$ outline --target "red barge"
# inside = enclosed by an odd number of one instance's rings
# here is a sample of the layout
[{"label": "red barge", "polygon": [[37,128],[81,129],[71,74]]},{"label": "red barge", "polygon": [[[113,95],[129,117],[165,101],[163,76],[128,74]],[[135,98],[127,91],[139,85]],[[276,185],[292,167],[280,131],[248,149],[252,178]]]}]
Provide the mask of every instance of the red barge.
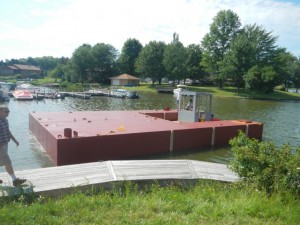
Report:
[{"label": "red barge", "polygon": [[[171,110],[167,109],[161,110],[114,111],[87,111],[65,112],[33,112],[29,114],[29,128],[44,148],[54,163],[59,166],[63,165],[83,163],[107,160],[112,160],[129,159],[130,157],[141,156],[160,153],[183,151],[193,149],[214,146],[228,145],[229,140],[236,136],[240,130],[246,133],[251,138],[262,139],[263,127],[262,123],[245,120],[215,120],[210,112],[211,102],[211,98],[210,94],[205,94],[203,99],[203,93],[189,92],[185,93],[181,93],[178,110]],[[194,100],[193,105],[195,109],[189,112],[182,107],[186,102],[187,97]],[[202,109],[206,106],[206,112]],[[188,117],[193,118],[190,122]]]}]

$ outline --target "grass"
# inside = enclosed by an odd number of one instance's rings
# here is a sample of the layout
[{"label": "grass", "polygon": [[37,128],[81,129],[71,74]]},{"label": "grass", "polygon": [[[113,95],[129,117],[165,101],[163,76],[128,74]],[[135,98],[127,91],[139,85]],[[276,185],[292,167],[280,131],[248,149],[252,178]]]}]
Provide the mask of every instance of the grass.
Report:
[{"label": "grass", "polygon": [[[237,88],[233,87],[229,87],[227,86],[221,89],[221,88],[210,86],[188,86],[188,90],[192,91],[207,92],[211,93],[215,96],[220,97],[247,98],[255,99],[268,100],[300,100],[300,93],[294,93],[282,91],[275,90],[274,92],[267,94],[263,92],[252,91],[245,89],[241,89],[237,93]],[[140,85],[135,87],[121,87],[128,90],[135,90],[141,92],[156,92],[156,87],[170,87],[170,85],[166,83],[160,85],[149,83],[140,83]],[[64,91],[82,91],[87,90],[91,87],[89,83],[80,84],[82,83],[77,83],[63,82],[61,88]],[[34,79],[33,84],[38,86],[56,82],[58,83],[62,82],[58,79],[50,78],[47,77],[42,79]],[[110,85],[101,85],[102,88],[110,88]]]},{"label": "grass", "polygon": [[0,205],[0,218],[1,224],[111,224],[187,224],[191,225],[196,224],[299,224],[300,218],[300,202],[290,196],[276,194],[269,198],[262,192],[255,191],[249,185],[237,183],[233,184],[227,184],[215,181],[206,181],[202,180],[195,186],[187,188],[181,185],[175,185],[162,188],[157,185],[153,185],[150,189],[140,189],[136,186],[130,183],[125,183],[125,189],[115,189],[110,192],[103,191],[91,193],[78,193],[64,196],[58,199],[43,198],[27,199],[23,196],[19,196],[19,198],[14,200],[1,200]]},{"label": "grass", "polygon": [[[240,89],[238,94],[236,87],[225,87],[221,89],[222,88],[207,86],[188,86],[188,90],[190,91],[207,92],[211,93],[215,96],[220,97],[243,98],[259,99],[264,100],[300,100],[300,94],[298,93],[294,93],[275,90],[274,92],[267,94],[263,92],[258,92],[252,91],[245,89]],[[136,87],[131,87],[131,89],[134,89],[138,91],[145,92],[156,92],[156,90],[155,86],[148,84],[142,83],[142,84]],[[160,85],[163,86],[169,86],[166,84],[164,85]]]}]

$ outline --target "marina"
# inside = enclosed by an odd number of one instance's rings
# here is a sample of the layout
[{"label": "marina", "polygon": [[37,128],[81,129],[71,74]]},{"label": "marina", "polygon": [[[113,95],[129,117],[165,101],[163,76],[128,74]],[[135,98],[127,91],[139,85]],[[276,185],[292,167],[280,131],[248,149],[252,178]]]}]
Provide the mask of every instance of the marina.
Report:
[{"label": "marina", "polygon": [[[101,97],[94,96],[88,100],[70,97],[65,97],[65,99],[44,99],[40,101],[17,101],[10,97],[10,102],[2,103],[8,105],[11,111],[8,119],[10,123],[10,128],[15,137],[21,142],[17,148],[13,142],[9,142],[9,151],[15,170],[22,170],[51,167],[55,165],[44,148],[29,129],[29,113],[38,112],[82,112],[89,111],[93,112],[112,111],[140,111],[149,110],[158,111],[167,108],[175,109],[177,105],[176,98],[169,94],[147,93],[142,92],[139,100]],[[273,141],[278,146],[289,142],[292,146],[300,146],[300,122],[298,113],[300,109],[298,102],[292,101],[266,101],[246,99],[222,98],[213,96],[212,111],[216,118],[223,120],[240,120],[249,119],[263,122],[263,141]],[[167,152],[127,158],[128,159],[185,159],[196,160],[226,164],[231,160],[231,152],[228,146],[213,146],[208,147],[194,148],[181,151]],[[5,172],[4,167],[0,167],[0,172]],[[118,128],[122,124],[118,124],[114,129]],[[60,133],[63,134],[63,128]],[[78,132],[79,136],[83,134]]]}]

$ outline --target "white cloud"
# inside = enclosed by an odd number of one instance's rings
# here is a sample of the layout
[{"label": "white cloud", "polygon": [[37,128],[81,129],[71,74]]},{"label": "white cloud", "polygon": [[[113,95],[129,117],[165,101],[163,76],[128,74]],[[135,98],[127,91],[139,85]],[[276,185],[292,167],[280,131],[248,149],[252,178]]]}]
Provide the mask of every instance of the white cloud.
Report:
[{"label": "white cloud", "polygon": [[[50,55],[56,57],[64,56],[70,57],[75,49],[85,43],[93,45],[100,42],[111,44],[120,50],[127,38],[136,38],[144,45],[152,40],[170,42],[174,32],[179,33],[180,40],[186,45],[193,43],[199,44],[204,35],[209,31],[209,26],[219,10],[230,9],[239,15],[242,24],[257,24],[279,36],[278,45],[286,48],[295,54],[300,55],[299,39],[300,35],[300,5],[286,2],[281,2],[257,0],[252,1],[246,0],[237,1],[221,0],[128,0],[85,0],[73,0],[57,1],[35,0],[27,8],[28,10],[19,14],[22,19],[18,21],[0,17],[0,31],[0,59],[6,59],[26,57],[30,56],[35,57]],[[14,15],[18,15],[17,10]]]}]

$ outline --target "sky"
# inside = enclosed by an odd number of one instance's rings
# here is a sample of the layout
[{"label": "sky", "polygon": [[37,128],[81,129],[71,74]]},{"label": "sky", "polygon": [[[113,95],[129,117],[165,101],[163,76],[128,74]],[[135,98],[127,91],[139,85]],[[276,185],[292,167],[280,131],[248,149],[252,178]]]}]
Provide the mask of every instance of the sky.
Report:
[{"label": "sky", "polygon": [[93,46],[98,43],[110,44],[120,51],[128,38],[135,38],[144,46],[151,41],[163,41],[168,44],[172,41],[174,32],[179,33],[179,40],[186,46],[190,44],[200,44],[203,37],[209,32],[209,28],[214,18],[220,10],[226,10],[230,9],[238,15],[243,26],[249,24],[255,24],[260,25],[274,36],[278,37],[277,43],[278,47],[283,47],[296,56],[300,57],[300,0],[9,0],[0,0],[0,60],[21,59],[21,58],[50,56],[57,57],[71,57],[74,51],[83,44],[89,44]]}]

